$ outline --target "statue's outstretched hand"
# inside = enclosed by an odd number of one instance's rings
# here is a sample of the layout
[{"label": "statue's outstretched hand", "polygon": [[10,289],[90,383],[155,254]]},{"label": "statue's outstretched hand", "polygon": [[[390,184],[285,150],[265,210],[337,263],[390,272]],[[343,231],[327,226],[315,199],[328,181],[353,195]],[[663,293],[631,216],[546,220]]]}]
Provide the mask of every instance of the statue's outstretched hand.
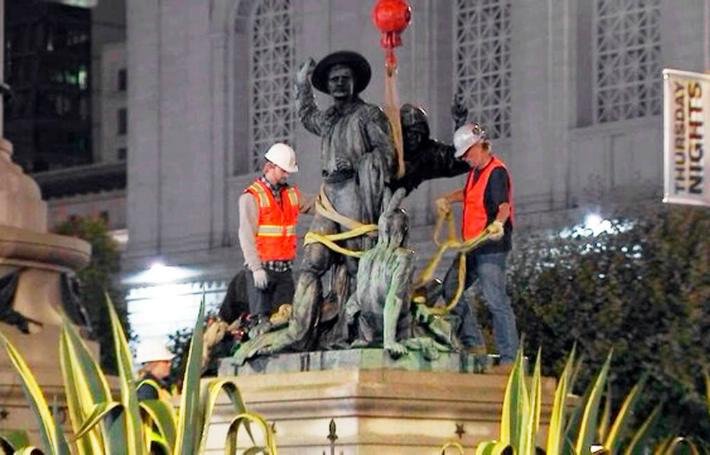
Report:
[{"label": "statue's outstretched hand", "polygon": [[345,158],[341,157],[343,156],[336,155],[335,158],[336,170],[341,171],[352,170],[353,167],[350,161]]},{"label": "statue's outstretched hand", "polygon": [[310,77],[313,72],[315,68],[316,64],[313,58],[309,57],[301,66],[298,71],[296,75],[296,84],[302,85],[310,81]]},{"label": "statue's outstretched hand", "polygon": [[396,359],[402,356],[402,355],[406,355],[408,351],[406,346],[403,345],[403,344],[392,341],[392,342],[384,342],[384,348],[390,355],[392,357]]},{"label": "statue's outstretched hand", "polygon": [[456,129],[464,125],[468,117],[468,108],[464,105],[462,95],[456,95],[451,108],[451,112],[454,122]]}]

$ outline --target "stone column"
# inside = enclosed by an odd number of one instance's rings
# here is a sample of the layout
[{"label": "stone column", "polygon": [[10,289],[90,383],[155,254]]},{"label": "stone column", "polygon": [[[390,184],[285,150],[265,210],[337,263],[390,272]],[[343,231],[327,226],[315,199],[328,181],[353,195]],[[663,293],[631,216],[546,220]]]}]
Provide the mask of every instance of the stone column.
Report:
[{"label": "stone column", "polygon": [[663,67],[690,71],[702,72],[710,68],[706,68],[708,56],[704,56],[706,45],[704,35],[704,17],[709,6],[707,0],[687,0],[681,8],[675,2],[661,2],[661,41],[662,63]]},{"label": "stone column", "polygon": [[512,23],[512,77],[511,84],[513,109],[511,118],[512,146],[507,164],[511,169],[515,182],[516,202],[519,209],[527,212],[546,210],[550,208],[549,200],[551,179],[546,154],[546,136],[549,126],[549,79],[550,75],[548,21],[550,6],[534,0],[523,0],[512,3],[511,17]]},{"label": "stone column", "polygon": [[124,258],[153,256],[160,251],[160,236],[161,214],[160,210],[161,186],[161,135],[162,127],[160,107],[160,29],[158,1],[127,0],[127,40],[126,44],[128,79],[128,104],[129,108],[128,129],[128,148],[133,151],[127,165],[127,172],[130,177],[127,184],[127,221],[130,237],[128,248]]}]

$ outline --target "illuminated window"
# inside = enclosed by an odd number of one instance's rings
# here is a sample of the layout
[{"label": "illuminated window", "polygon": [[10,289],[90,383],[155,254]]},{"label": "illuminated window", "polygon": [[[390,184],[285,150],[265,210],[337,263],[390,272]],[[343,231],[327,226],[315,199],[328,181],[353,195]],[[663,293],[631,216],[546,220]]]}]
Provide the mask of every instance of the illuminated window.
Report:
[{"label": "illuminated window", "polygon": [[88,88],[88,74],[87,70],[85,66],[80,66],[80,67],[77,73],[77,82],[80,89],[84,90]]}]

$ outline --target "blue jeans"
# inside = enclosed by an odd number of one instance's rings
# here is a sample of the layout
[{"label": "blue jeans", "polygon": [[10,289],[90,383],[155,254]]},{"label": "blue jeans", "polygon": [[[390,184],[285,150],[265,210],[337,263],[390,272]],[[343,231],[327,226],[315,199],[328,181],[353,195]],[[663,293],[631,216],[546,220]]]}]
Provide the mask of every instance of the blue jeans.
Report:
[{"label": "blue jeans", "polygon": [[[513,363],[519,344],[515,318],[506,289],[505,273],[507,256],[507,252],[483,254],[478,254],[474,251],[466,255],[466,268],[464,290],[469,288],[478,277],[486,305],[492,316],[493,331],[496,347],[501,359],[501,363]],[[464,294],[451,312],[460,318],[458,333],[459,338],[465,348],[476,347],[485,347],[485,342],[476,315],[471,309]],[[446,302],[450,302],[456,292],[458,284],[458,268],[459,258],[457,257],[445,277],[442,294]]]}]

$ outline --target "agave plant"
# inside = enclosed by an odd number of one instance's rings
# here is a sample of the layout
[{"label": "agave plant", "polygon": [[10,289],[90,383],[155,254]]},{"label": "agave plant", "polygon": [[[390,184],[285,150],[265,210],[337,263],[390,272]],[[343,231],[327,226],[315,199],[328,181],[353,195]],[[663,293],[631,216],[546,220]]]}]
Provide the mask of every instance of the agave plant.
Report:
[{"label": "agave plant", "polygon": [[[29,445],[27,438],[18,433],[0,434],[3,447],[17,454],[80,455],[109,454],[148,455],[153,447],[160,447],[163,453],[174,455],[190,455],[205,452],[209,424],[218,396],[223,393],[228,397],[236,415],[230,423],[225,444],[225,453],[236,453],[239,430],[245,428],[253,444],[248,453],[261,453],[275,455],[277,451],[271,429],[263,417],[247,411],[237,386],[232,380],[220,379],[200,382],[200,365],[203,347],[202,342],[204,302],[201,304],[188,357],[179,407],[175,409],[173,403],[161,399],[138,401],[137,393],[138,384],[133,372],[131,353],[124,333],[112,304],[107,296],[109,311],[118,367],[119,398],[114,399],[106,377],[72,324],[65,318],[60,337],[60,359],[69,416],[74,437],[69,439],[55,420],[42,391],[22,356],[7,338],[0,332],[0,342],[9,356],[12,364],[20,376],[25,393],[38,422],[41,450]],[[262,446],[254,442],[253,425],[260,429],[265,441]]]},{"label": "agave plant", "polygon": [[529,455],[541,454],[556,455],[568,455],[598,453],[631,455],[640,453],[662,408],[658,405],[632,436],[626,446],[622,447],[623,438],[627,437],[630,417],[646,381],[643,377],[625,398],[621,407],[613,420],[611,419],[612,401],[611,389],[607,382],[612,357],[610,353],[595,380],[581,399],[577,398],[575,407],[570,406],[570,394],[582,361],[576,359],[574,347],[560,377],[555,393],[547,435],[544,449],[535,445],[540,425],[541,395],[541,354],[538,350],[532,378],[526,378],[522,349],[518,354],[508,380],[504,398],[499,439],[480,443],[476,450],[476,455],[512,454]]}]

